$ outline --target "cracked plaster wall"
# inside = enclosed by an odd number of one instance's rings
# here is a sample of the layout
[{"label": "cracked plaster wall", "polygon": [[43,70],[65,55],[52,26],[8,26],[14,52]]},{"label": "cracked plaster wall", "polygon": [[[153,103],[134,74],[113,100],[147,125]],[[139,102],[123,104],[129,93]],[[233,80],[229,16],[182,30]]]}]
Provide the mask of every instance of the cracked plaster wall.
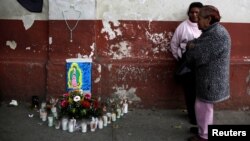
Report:
[{"label": "cracked plaster wall", "polygon": [[[186,17],[186,10],[189,4],[194,1],[190,0],[171,1],[173,0],[123,0],[119,1],[115,0],[44,0],[43,13],[31,13],[26,10],[14,0],[2,0],[0,6],[0,19],[22,20],[24,30],[28,30],[33,26],[35,20],[42,21],[52,20],[55,21],[63,21],[64,19],[61,11],[69,10],[71,5],[73,5],[75,9],[81,11],[81,14],[78,20],[96,20],[100,20],[102,24],[102,28],[95,37],[104,36],[107,43],[107,49],[101,51],[113,61],[122,61],[128,58],[136,60],[141,58],[146,59],[150,58],[150,63],[154,63],[155,59],[161,59],[158,54],[168,53],[170,40],[172,36],[173,32],[164,30],[158,31],[154,31],[154,22],[183,21]],[[140,81],[147,84],[153,73],[149,66],[145,67],[137,66],[129,64],[118,67],[112,63],[102,64],[99,61],[93,69],[96,73],[92,81],[96,84],[102,83],[105,78],[103,75],[105,68],[111,73],[115,73],[117,76],[116,80],[120,82],[127,80],[132,81]],[[203,3],[217,6],[221,12],[222,18],[222,22],[235,23],[250,23],[250,9],[249,11],[250,1],[244,0],[234,1],[236,0],[223,0],[219,1],[215,0],[204,0]],[[135,86],[121,83],[119,84],[112,84],[113,94],[120,96],[127,96],[140,102],[141,98],[138,94],[139,89]],[[68,49],[68,55],[73,57],[86,58],[86,57],[95,59],[98,47],[95,42],[92,42],[84,48],[88,51],[72,53],[71,48]],[[132,40],[141,40],[149,43],[153,45],[141,49],[137,52],[133,51],[136,45]],[[7,47],[14,51],[18,50],[20,42],[11,39],[4,41],[4,42]],[[50,47],[55,44],[55,37],[52,36],[48,37]],[[241,57],[245,63],[249,63],[250,55],[239,56]],[[32,45],[24,47],[26,51],[32,50],[34,43],[29,43]],[[249,76],[248,74],[246,83],[248,84],[247,88],[247,92],[249,96]],[[73,14],[69,20],[77,20],[78,16]],[[137,23],[135,25],[124,23],[127,20]],[[135,22],[145,22],[149,25],[144,26]],[[156,80],[161,80],[161,76],[157,73]],[[138,38],[138,32],[142,31],[143,33]],[[49,48],[51,52],[56,52],[53,48]],[[75,47],[78,48],[83,48],[81,45]],[[130,31],[129,35],[127,35],[126,31]],[[237,12],[233,10],[237,8]]]}]

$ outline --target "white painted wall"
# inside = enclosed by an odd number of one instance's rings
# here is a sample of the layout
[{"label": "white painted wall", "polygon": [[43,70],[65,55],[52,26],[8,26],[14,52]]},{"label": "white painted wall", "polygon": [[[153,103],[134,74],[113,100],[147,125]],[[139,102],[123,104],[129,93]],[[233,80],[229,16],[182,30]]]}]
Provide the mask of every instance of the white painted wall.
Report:
[{"label": "white painted wall", "polygon": [[[154,21],[181,21],[186,18],[186,14],[189,4],[195,0],[118,0],[97,0],[97,19],[105,19],[107,18],[115,20],[119,19],[120,20],[145,20]],[[221,14],[222,18],[222,22],[235,22],[250,23],[250,0],[201,0],[201,2],[206,5],[213,5],[218,8]]]},{"label": "white painted wall", "polygon": [[[49,2],[49,19],[52,19],[61,20],[65,18],[63,15],[63,11],[68,12],[67,14],[72,15],[70,16],[69,16],[65,19],[96,19],[96,1],[94,0],[48,0]],[[78,16],[79,11],[80,13],[80,17]]]},{"label": "white painted wall", "polygon": [[0,0],[0,19],[22,19],[26,16],[30,16],[34,17],[34,20],[47,20],[48,18],[48,0],[43,0],[43,6],[42,13],[38,13],[30,12],[20,5],[17,1],[18,0]]},{"label": "white painted wall", "polygon": [[[62,21],[63,17],[61,12],[68,9],[72,3],[74,4],[76,9],[80,10],[82,13],[80,19],[88,19],[92,20],[99,19],[104,19],[109,21],[126,20],[138,20],[161,21],[180,21],[186,18],[186,12],[189,4],[195,0],[44,0],[44,5],[42,13],[33,13],[29,12],[25,9],[15,0],[0,0],[0,19],[23,19],[24,16],[29,15],[34,15],[36,20],[42,20],[53,19],[58,19]],[[202,3],[216,6],[220,10],[222,17],[222,22],[250,23],[250,0],[201,0]]]}]

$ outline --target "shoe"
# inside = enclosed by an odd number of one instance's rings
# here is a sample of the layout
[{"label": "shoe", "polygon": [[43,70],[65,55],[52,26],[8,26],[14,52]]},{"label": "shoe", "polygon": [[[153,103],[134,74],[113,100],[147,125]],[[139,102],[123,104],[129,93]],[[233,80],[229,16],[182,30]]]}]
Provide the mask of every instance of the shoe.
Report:
[{"label": "shoe", "polygon": [[208,141],[208,139],[201,138],[200,136],[196,135],[197,136],[193,136],[187,139],[189,140],[186,141]]},{"label": "shoe", "polygon": [[198,127],[190,127],[190,132],[194,134],[198,135],[199,132]]}]

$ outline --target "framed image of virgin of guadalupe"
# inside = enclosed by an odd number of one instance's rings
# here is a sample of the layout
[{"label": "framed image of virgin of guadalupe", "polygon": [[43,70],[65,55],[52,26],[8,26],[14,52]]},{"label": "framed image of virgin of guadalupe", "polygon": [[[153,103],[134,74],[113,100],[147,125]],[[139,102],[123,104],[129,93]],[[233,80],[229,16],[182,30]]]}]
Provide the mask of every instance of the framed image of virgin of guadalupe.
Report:
[{"label": "framed image of virgin of guadalupe", "polygon": [[67,91],[70,91],[76,89],[81,89],[85,92],[91,93],[91,85],[92,67],[92,59],[86,58],[69,58],[71,59],[66,59],[66,87]]}]

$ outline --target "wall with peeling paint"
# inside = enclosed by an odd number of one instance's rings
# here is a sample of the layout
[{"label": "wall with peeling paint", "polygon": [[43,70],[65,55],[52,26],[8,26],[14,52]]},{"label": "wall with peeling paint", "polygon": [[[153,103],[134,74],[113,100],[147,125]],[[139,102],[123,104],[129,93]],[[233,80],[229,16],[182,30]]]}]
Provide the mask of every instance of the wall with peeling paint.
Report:
[{"label": "wall with peeling paint", "polygon": [[[66,75],[65,60],[68,58],[89,58],[93,59],[92,75],[92,95],[108,96],[127,97],[134,102],[136,107],[143,108],[150,108],[154,107],[163,108],[184,108],[183,92],[181,87],[174,79],[173,75],[176,63],[169,51],[169,43],[176,27],[180,22],[186,18],[186,12],[188,5],[193,1],[189,0],[172,1],[170,0],[124,0],[120,1],[114,0],[44,0],[43,10],[42,13],[33,13],[28,11],[22,7],[14,0],[2,0],[0,6],[0,33],[2,33],[0,40],[1,45],[0,50],[0,96],[4,99],[11,99],[16,98],[22,100],[30,100],[32,95],[38,95],[42,98],[52,96],[58,96],[65,92],[66,84]],[[249,106],[250,100],[250,54],[248,38],[250,35],[250,9],[249,11],[250,2],[246,0],[223,0],[219,1],[213,0],[203,0],[203,4],[209,4],[217,6],[221,12],[222,18],[222,23],[229,31],[232,38],[231,73],[231,98],[229,101],[219,104],[217,108],[240,108]],[[237,9],[236,13],[231,9]],[[10,11],[9,7],[13,7]]]}]

